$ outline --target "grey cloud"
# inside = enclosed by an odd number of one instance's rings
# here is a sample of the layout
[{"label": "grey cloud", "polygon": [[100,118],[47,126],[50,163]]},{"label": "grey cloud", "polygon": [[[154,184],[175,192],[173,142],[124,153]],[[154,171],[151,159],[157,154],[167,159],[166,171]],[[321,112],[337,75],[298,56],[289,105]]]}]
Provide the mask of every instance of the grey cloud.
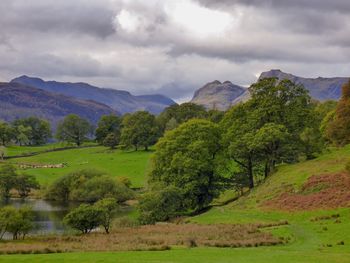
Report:
[{"label": "grey cloud", "polygon": [[98,37],[107,37],[115,32],[112,22],[115,12],[109,8],[108,1],[85,1],[81,0],[67,1],[43,0],[28,1],[24,0],[2,0],[0,3],[0,10],[4,10],[0,17],[0,23],[1,27],[12,33],[27,31],[39,31],[51,33],[58,32],[62,32],[68,34],[89,34]]}]

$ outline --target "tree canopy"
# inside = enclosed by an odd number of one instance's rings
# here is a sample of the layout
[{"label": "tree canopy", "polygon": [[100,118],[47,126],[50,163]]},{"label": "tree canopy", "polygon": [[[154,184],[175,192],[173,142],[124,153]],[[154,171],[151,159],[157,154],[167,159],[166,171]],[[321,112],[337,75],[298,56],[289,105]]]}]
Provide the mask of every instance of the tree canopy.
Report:
[{"label": "tree canopy", "polygon": [[78,146],[80,146],[83,142],[87,140],[87,136],[91,131],[91,127],[90,123],[86,120],[74,114],[69,114],[71,115],[68,115],[58,124],[56,136],[58,140],[74,143]]}]

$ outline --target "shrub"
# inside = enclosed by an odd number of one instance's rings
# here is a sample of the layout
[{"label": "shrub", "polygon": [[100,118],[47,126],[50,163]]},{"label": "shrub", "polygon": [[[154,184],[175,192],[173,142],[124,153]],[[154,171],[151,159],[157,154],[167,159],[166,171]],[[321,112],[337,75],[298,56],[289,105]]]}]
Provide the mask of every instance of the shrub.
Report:
[{"label": "shrub", "polygon": [[133,191],[124,184],[114,179],[107,175],[105,175],[101,172],[94,170],[81,170],[83,171],[78,171],[60,178],[50,185],[45,195],[47,199],[62,201],[67,201],[69,200],[76,201],[95,202],[104,198],[115,198],[119,202],[123,202],[129,199],[133,198]]},{"label": "shrub", "polygon": [[64,218],[63,222],[67,225],[82,232],[84,234],[90,233],[92,230],[100,225],[102,220],[102,213],[103,213],[102,209],[95,206],[84,204],[83,204],[76,208],[74,209],[67,214]]},{"label": "shrub", "polygon": [[166,221],[170,219],[179,215],[183,210],[181,189],[171,186],[161,190],[154,190],[144,194],[140,201],[138,209],[139,209],[140,215],[139,220],[141,224],[153,224],[158,221]]}]

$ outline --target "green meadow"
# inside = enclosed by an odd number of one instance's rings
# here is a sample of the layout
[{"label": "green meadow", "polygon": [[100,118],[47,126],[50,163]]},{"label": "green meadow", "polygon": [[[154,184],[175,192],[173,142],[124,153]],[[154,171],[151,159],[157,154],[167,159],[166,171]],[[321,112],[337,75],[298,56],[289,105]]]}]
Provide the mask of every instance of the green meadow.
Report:
[{"label": "green meadow", "polygon": [[[146,179],[146,175],[149,165],[152,151],[129,151],[113,150],[113,151],[101,146],[94,146],[96,147],[79,148],[59,151],[45,152],[32,156],[12,159],[8,160],[12,163],[17,164],[59,164],[64,163],[67,165],[63,168],[45,168],[25,169],[24,171],[27,173],[35,176],[41,185],[45,185],[50,183],[61,176],[80,169],[97,169],[103,171],[112,176],[119,177],[126,177],[130,179],[133,187],[138,188],[144,186]],[[9,150],[10,154],[17,155],[20,153],[31,152],[35,151],[38,152],[53,148],[49,147],[60,147],[56,145],[47,145],[49,146],[37,147],[20,147],[25,149],[19,149],[16,147]]]}]

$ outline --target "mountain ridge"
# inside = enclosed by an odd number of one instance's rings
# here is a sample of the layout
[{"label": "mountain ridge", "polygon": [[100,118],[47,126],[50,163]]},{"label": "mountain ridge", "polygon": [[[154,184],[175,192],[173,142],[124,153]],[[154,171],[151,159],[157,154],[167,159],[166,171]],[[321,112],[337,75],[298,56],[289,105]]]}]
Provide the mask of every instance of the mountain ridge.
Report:
[{"label": "mountain ridge", "polygon": [[48,119],[55,127],[59,121],[69,114],[76,114],[84,118],[88,119],[91,123],[96,124],[102,115],[117,114],[117,112],[108,106],[92,100],[82,100],[59,94],[47,91],[30,86],[14,82],[10,83],[2,82],[0,85],[0,119],[7,121],[12,121],[18,118],[22,118],[31,116],[35,116]]},{"label": "mountain ridge", "polygon": [[37,77],[31,77],[24,75],[10,80],[11,83],[19,83],[31,86],[51,92],[59,93],[64,95],[86,100],[93,100],[107,105],[122,114],[133,112],[140,110],[146,110],[154,114],[159,114],[165,108],[177,102],[161,94],[147,95],[142,95],[136,96],[127,91],[106,88],[102,88],[88,84],[89,83],[79,82],[76,83],[70,82],[46,81]]}]

